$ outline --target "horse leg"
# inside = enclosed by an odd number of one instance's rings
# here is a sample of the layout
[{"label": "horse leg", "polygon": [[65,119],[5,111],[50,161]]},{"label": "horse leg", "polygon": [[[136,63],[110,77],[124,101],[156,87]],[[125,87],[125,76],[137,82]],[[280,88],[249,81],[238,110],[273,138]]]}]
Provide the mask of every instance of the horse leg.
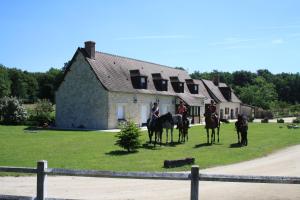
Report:
[{"label": "horse leg", "polygon": [[171,136],[171,143],[173,143],[173,128],[171,126],[171,134],[170,132]]},{"label": "horse leg", "polygon": [[166,128],[166,144],[168,144],[168,128]]},{"label": "horse leg", "polygon": [[219,142],[219,137],[220,127],[217,127],[217,131],[218,139],[218,144]]},{"label": "horse leg", "polygon": [[210,129],[206,128],[207,134],[207,144],[209,144],[209,130]]},{"label": "horse leg", "polygon": [[215,129],[212,129],[211,138],[211,143],[212,145],[214,141],[215,143]]},{"label": "horse leg", "polygon": [[162,144],[162,131],[161,129],[159,133],[160,139],[160,147]]},{"label": "horse leg", "polygon": [[155,134],[154,141],[154,148],[156,146],[157,140],[157,131],[155,131],[154,136]]},{"label": "horse leg", "polygon": [[178,129],[179,135],[178,142],[180,142],[181,133],[181,129],[180,128]]}]

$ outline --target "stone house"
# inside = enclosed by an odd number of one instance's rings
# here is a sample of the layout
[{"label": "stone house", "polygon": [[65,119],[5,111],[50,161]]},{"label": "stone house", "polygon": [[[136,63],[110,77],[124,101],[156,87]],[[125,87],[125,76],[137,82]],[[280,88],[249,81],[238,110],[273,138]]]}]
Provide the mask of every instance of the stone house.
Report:
[{"label": "stone house", "polygon": [[204,95],[200,93],[199,84],[198,80],[193,80],[186,71],[172,68],[167,66],[110,54],[99,52],[95,50],[95,42],[87,41],[84,48],[78,48],[67,68],[65,72],[64,79],[56,92],[56,126],[62,128],[110,129],[117,128],[120,121],[127,120],[132,120],[141,126],[145,125],[150,114],[150,110],[154,102],[158,102],[162,114],[169,112],[174,114],[181,99],[187,104],[192,122],[197,123],[201,121],[200,113],[204,111]]},{"label": "stone house", "polygon": [[[207,80],[202,79],[201,82],[202,81],[211,99],[212,99],[216,102],[218,115],[222,119],[236,119],[238,115],[241,111],[241,102],[237,96],[236,96],[231,88],[224,83],[220,83],[219,81],[219,77],[217,76],[215,77],[214,77],[213,81]],[[205,108],[207,108],[210,102],[210,100],[209,101],[205,101]]]}]

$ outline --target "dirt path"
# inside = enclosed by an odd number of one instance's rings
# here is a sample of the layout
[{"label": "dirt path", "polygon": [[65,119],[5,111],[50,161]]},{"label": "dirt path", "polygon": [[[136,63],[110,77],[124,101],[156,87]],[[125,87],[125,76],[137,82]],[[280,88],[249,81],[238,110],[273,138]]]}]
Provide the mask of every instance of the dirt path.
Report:
[{"label": "dirt path", "polygon": [[[98,178],[72,177],[48,177],[48,197],[62,198],[85,199],[125,200],[130,200],[137,199],[148,200],[153,199],[157,200],[162,199],[170,199],[174,200],[189,199],[190,185],[189,181],[168,181],[146,180],[120,179]],[[237,200],[244,199],[249,200],[258,199],[263,200],[294,199],[292,200],[300,199],[300,185],[263,184],[233,183],[205,182],[200,182],[200,200],[220,199],[225,200]],[[250,161],[240,163],[221,167],[217,167],[203,170],[199,173],[228,174],[257,175],[300,176],[300,144],[283,150],[268,156]],[[27,196],[35,196],[36,181],[35,177],[0,177],[0,194],[20,195]]]}]

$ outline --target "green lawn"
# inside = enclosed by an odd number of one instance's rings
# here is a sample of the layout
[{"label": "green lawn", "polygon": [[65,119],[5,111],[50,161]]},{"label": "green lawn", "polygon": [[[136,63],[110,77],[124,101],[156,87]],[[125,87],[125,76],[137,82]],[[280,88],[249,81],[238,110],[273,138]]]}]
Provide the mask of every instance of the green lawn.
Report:
[{"label": "green lawn", "polygon": [[[188,157],[194,157],[198,165],[202,168],[228,164],[252,159],[258,157],[264,156],[274,151],[291,145],[300,144],[300,129],[287,129],[286,125],[250,123],[248,136],[249,146],[241,148],[230,148],[231,144],[236,143],[237,139],[234,129],[234,124],[221,125],[221,143],[210,146],[206,146],[206,135],[203,126],[192,127],[189,134],[190,140],[186,143],[173,146],[164,145],[160,147],[152,148],[152,146],[145,145],[136,153],[128,154],[122,151],[119,147],[114,145],[116,139],[114,133],[107,133],[96,131],[57,131],[51,130],[27,131],[25,126],[0,126],[0,166],[19,166],[34,167],[37,160],[48,160],[48,166],[55,168],[92,169],[103,170],[128,171],[171,171],[190,170],[190,166],[168,169],[163,169],[163,161],[167,159],[178,159]],[[148,139],[146,132],[143,132],[141,139],[144,145]],[[174,136],[177,141],[178,133],[176,129]],[[165,140],[165,134],[162,139]]]}]

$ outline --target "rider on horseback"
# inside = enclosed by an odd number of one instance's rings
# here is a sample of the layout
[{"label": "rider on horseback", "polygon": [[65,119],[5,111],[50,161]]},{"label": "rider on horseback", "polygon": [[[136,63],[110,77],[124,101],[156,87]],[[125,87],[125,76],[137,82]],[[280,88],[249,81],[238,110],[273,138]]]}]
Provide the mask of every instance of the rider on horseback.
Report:
[{"label": "rider on horseback", "polygon": [[211,115],[211,116],[216,122],[218,120],[218,116],[216,112],[217,108],[216,109],[216,105],[213,99],[212,98],[211,103],[208,107],[208,110]]},{"label": "rider on horseback", "polygon": [[[188,121],[188,128],[189,126],[189,121],[187,119],[187,110],[186,106],[185,106],[183,101],[180,101],[180,104],[178,108],[177,113],[182,115],[182,119],[183,121],[186,120]],[[177,124],[177,130],[179,125],[180,124]]]},{"label": "rider on horseback", "polygon": [[150,124],[153,126],[155,126],[156,120],[159,116],[160,112],[159,111],[158,103],[156,102],[155,101],[151,110],[151,120]]}]

